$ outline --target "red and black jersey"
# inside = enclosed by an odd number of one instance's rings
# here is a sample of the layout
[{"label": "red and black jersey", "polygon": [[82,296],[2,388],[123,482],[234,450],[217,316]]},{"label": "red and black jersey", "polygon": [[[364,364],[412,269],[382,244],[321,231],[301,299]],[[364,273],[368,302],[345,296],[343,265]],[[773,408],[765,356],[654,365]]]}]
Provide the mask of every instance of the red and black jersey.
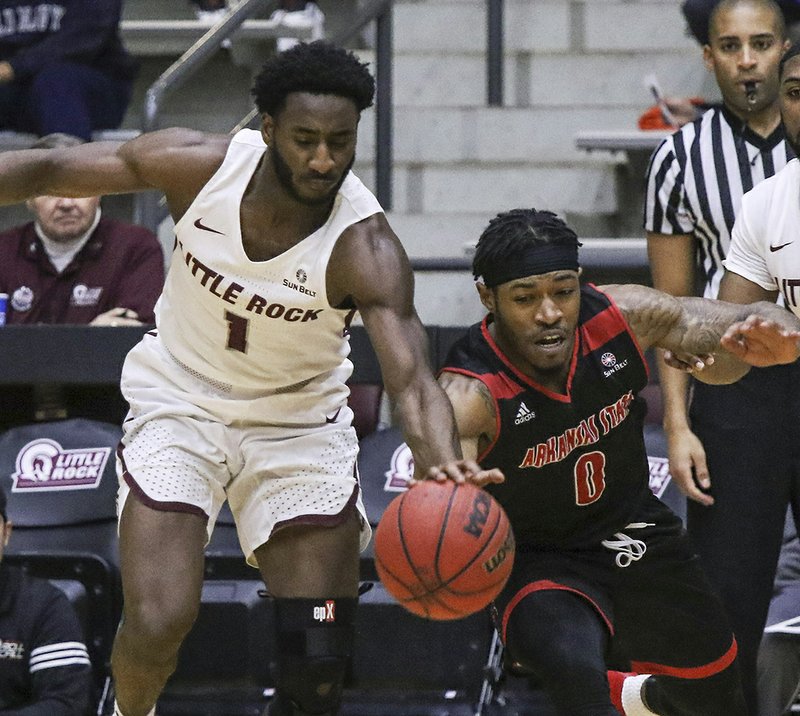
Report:
[{"label": "red and black jersey", "polygon": [[647,383],[647,366],[641,350],[621,312],[610,298],[590,284],[581,288],[581,304],[574,351],[564,394],[559,394],[541,386],[517,370],[499,349],[488,330],[490,316],[472,327],[452,348],[442,370],[464,374],[484,382],[495,400],[498,423],[497,439],[478,459],[484,468],[500,467],[507,479],[504,483],[486,487],[506,508],[520,546],[577,548],[592,545],[627,526],[644,498],[649,494],[647,456],[643,437],[644,401],[635,396]]}]

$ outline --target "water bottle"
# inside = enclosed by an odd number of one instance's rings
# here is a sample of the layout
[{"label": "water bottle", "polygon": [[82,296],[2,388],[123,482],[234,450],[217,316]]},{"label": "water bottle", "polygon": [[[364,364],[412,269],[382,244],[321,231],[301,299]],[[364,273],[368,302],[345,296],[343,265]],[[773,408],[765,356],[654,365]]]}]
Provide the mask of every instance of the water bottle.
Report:
[{"label": "water bottle", "polygon": [[4,326],[6,323],[7,308],[8,300],[8,294],[4,293],[0,293],[0,326]]}]

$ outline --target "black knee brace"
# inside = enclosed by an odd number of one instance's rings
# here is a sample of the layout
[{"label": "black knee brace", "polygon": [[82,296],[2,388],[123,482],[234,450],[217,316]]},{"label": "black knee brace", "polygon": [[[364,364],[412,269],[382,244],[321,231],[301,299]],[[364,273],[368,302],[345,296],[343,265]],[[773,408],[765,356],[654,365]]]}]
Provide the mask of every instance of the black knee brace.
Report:
[{"label": "black knee brace", "polygon": [[354,637],[354,622],[357,598],[317,599],[275,599],[276,613],[276,638],[277,654],[274,672],[276,691],[268,712],[270,716],[335,716],[338,712],[342,694],[343,683],[351,654]]}]

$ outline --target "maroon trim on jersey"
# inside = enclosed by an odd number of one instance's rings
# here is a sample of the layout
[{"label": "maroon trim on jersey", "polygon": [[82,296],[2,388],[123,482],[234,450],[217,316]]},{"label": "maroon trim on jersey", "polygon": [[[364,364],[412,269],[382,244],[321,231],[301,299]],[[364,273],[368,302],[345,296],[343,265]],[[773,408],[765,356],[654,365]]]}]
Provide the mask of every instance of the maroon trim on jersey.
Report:
[{"label": "maroon trim on jersey", "polygon": [[704,679],[719,673],[729,667],[735,660],[738,650],[738,646],[735,638],[733,638],[731,645],[727,651],[721,657],[704,665],[693,667],[675,667],[656,663],[632,661],[631,665],[634,672],[658,675],[666,675],[686,679]]},{"label": "maroon trim on jersey", "polygon": [[[502,615],[501,632],[503,642],[506,642],[506,634],[507,626],[512,610],[526,597],[533,593],[540,591],[558,590],[570,592],[586,600],[594,608],[605,623],[612,637],[614,634],[614,628],[612,623],[600,606],[593,599],[583,592],[575,588],[549,580],[538,580],[527,585],[518,591],[512,598],[507,605]],[[643,672],[646,673],[656,673],[654,672]]]},{"label": "maroon trim on jersey", "polygon": [[554,392],[538,383],[518,370],[514,365],[505,355],[496,343],[488,329],[488,315],[482,320],[480,328],[483,336],[487,343],[495,354],[503,363],[507,368],[511,372],[522,382],[526,385],[544,394],[548,397],[555,400],[566,403],[571,401],[570,395],[572,382],[577,363],[578,352],[577,351],[578,341],[576,332],[566,385],[566,393],[562,394]]},{"label": "maroon trim on jersey", "polygon": [[155,500],[147,495],[138,483],[137,483],[128,470],[123,457],[123,448],[121,443],[117,450],[117,454],[122,466],[122,475],[131,492],[135,494],[138,500],[148,507],[157,511],[189,513],[198,515],[207,519],[209,518],[205,511],[195,505],[183,502],[161,501]]},{"label": "maroon trim on jersey", "polygon": [[636,348],[645,367],[646,375],[649,381],[649,367],[643,351],[635,335],[631,330],[630,326],[613,298],[592,284],[587,284],[610,301],[610,306],[587,321],[580,329],[583,345],[583,355],[586,355],[618,335],[623,331],[627,332]]},{"label": "maroon trim on jersey", "polygon": [[448,372],[464,375],[482,382],[488,389],[493,400],[495,411],[495,437],[486,450],[477,455],[476,461],[480,462],[491,452],[500,436],[501,426],[500,410],[497,399],[512,399],[524,390],[503,374],[478,374],[465,369],[446,367],[439,373]]},{"label": "maroon trim on jersey", "polygon": [[289,519],[277,522],[272,531],[270,537],[275,534],[278,530],[288,526],[305,525],[332,527],[342,524],[350,515],[354,511],[359,493],[359,486],[357,482],[348,501],[340,512],[332,515],[314,514],[299,515]]}]

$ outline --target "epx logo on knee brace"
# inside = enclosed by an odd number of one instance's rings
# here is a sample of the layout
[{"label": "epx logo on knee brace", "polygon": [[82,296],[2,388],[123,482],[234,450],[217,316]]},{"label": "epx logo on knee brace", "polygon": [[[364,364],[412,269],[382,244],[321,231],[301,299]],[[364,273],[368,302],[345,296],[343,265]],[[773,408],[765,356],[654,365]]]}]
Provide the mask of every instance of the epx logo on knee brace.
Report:
[{"label": "epx logo on knee brace", "polygon": [[335,622],[335,600],[327,600],[323,606],[315,606],[313,609],[313,619],[320,622]]}]

